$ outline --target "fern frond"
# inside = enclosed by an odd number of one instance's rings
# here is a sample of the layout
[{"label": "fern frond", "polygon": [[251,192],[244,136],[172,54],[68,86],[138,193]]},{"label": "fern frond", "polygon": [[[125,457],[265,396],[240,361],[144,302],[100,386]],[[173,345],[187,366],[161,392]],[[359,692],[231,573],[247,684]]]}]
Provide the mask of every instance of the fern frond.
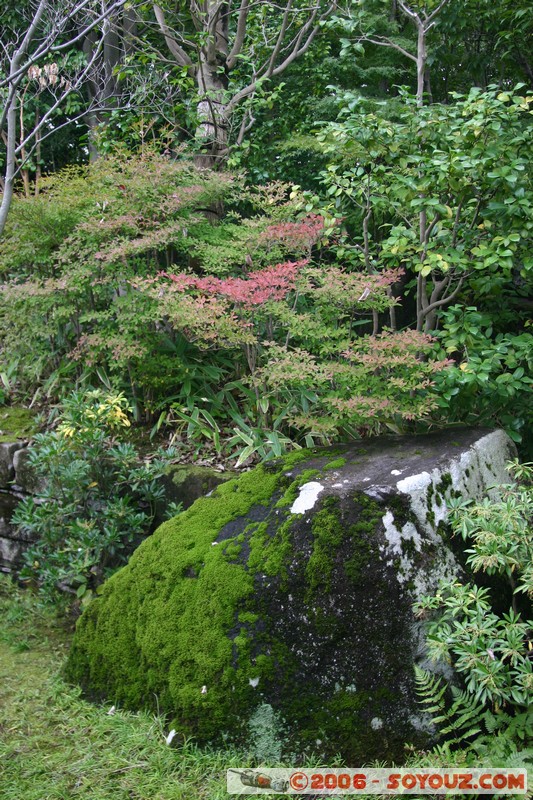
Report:
[{"label": "fern frond", "polygon": [[444,697],[447,687],[440,677],[429,671],[419,667],[415,667],[415,675],[416,689],[420,702],[426,705],[432,705],[425,710],[429,713],[434,713],[444,708],[445,704]]},{"label": "fern frond", "polygon": [[462,691],[456,687],[451,686],[452,700],[450,707],[446,707],[446,693],[448,686],[441,678],[428,671],[421,668],[416,668],[415,675],[416,684],[419,701],[426,706],[426,711],[433,715],[432,722],[442,735],[452,737],[447,741],[448,746],[455,746],[466,742],[483,731],[483,724],[486,713],[484,706],[476,698],[466,691]]}]

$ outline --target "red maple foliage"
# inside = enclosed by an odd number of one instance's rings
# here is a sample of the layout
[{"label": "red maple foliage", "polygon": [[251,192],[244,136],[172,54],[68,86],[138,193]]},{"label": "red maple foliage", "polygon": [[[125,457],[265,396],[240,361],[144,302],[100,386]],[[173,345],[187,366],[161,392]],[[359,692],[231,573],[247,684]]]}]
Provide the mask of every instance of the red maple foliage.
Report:
[{"label": "red maple foliage", "polygon": [[208,296],[219,296],[247,309],[264,304],[270,300],[283,300],[290,291],[295,288],[296,280],[300,271],[308,262],[307,258],[298,261],[279,264],[249,273],[246,278],[236,277],[230,277],[223,279],[212,276],[200,277],[185,273],[174,274],[165,272],[158,273],[162,277],[167,277],[172,281],[174,290],[183,292],[192,290]]}]

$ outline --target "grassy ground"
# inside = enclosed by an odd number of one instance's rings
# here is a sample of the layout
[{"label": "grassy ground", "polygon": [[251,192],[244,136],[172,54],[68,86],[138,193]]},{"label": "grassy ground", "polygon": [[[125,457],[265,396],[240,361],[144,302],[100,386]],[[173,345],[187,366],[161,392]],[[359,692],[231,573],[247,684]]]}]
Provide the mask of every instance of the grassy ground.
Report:
[{"label": "grassy ground", "polygon": [[73,798],[92,800],[218,800],[231,797],[225,792],[226,768],[246,765],[244,756],[232,751],[208,751],[188,742],[176,749],[165,744],[166,731],[161,720],[147,714],[133,714],[117,711],[109,716],[109,707],[92,705],[80,698],[79,692],[63,682],[59,674],[68,644],[68,636],[29,595],[17,592],[0,575],[0,797],[4,800],[65,800]]}]

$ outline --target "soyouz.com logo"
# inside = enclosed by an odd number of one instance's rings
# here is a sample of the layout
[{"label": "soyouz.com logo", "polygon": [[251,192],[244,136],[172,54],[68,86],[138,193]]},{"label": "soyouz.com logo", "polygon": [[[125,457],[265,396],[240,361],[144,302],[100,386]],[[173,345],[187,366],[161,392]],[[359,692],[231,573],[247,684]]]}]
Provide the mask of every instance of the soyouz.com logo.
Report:
[{"label": "soyouz.com logo", "polygon": [[272,794],[304,795],[320,793],[322,795],[395,794],[473,794],[524,795],[527,791],[527,771],[523,769],[434,769],[430,768],[416,769],[292,769],[288,768],[258,769],[243,768],[227,770],[227,790],[229,794],[249,795]]}]

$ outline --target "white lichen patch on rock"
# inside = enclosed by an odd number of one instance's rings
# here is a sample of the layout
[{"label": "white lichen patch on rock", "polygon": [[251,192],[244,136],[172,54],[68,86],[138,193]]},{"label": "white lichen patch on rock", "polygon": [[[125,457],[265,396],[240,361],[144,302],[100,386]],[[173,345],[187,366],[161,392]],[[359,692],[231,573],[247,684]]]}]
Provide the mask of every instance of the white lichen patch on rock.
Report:
[{"label": "white lichen patch on rock", "polygon": [[440,542],[440,553],[439,558],[432,562],[429,572],[420,568],[419,559],[414,555],[422,552],[423,546],[423,539],[413,522],[407,522],[400,528],[395,523],[394,514],[388,509],[382,520],[385,534],[388,544],[386,551],[389,565],[396,564],[396,574],[399,584],[410,583],[413,597],[417,600],[437,586],[442,578],[453,578],[457,573],[457,564],[451,552]]},{"label": "white lichen patch on rock", "polygon": [[404,549],[402,540],[411,540],[419,553],[420,552],[422,541],[419,533],[413,523],[408,522],[400,529],[396,527],[392,511],[389,509],[383,517],[382,520],[384,527],[386,536],[389,543],[389,552],[402,554]]},{"label": "white lichen patch on rock", "polygon": [[[446,520],[448,512],[448,500],[456,494],[466,499],[479,499],[487,492],[491,494],[491,486],[508,481],[506,463],[513,455],[511,442],[503,431],[494,431],[483,436],[456,457],[451,459],[443,466],[436,467],[430,472],[426,470],[407,476],[396,483],[396,487],[401,494],[407,496],[410,514],[413,520],[400,525],[395,518],[393,511],[388,509],[382,519],[388,544],[387,553],[397,565],[397,578],[400,583],[410,582],[413,594],[417,598],[436,588],[441,579],[452,578],[458,572],[458,565],[450,551],[444,544],[439,532],[439,524]],[[430,571],[415,567],[414,552],[422,552],[422,538],[440,553],[437,559],[433,558]],[[393,469],[392,474],[399,472]]]},{"label": "white lichen patch on rock", "polygon": [[301,514],[313,508],[317,502],[318,496],[324,489],[323,485],[314,481],[312,481],[301,485],[299,495],[292,505],[290,511],[293,514]]},{"label": "white lichen patch on rock", "polygon": [[508,481],[508,474],[506,464],[513,454],[510,448],[510,440],[503,431],[498,430],[487,434],[474,443],[456,458],[450,460],[445,468],[435,468],[430,473],[426,471],[405,478],[397,482],[397,489],[403,494],[409,495],[410,509],[417,519],[421,527],[433,541],[441,541],[435,533],[439,524],[447,518],[447,505],[446,501],[449,497],[449,490],[459,493],[464,499],[479,499],[486,493],[491,494],[490,486]]},{"label": "white lichen patch on rock", "polygon": [[[432,483],[437,484],[442,477],[442,471],[438,469],[434,469],[430,475],[426,470],[418,474],[409,476],[397,482],[396,486],[401,493],[409,496],[410,509],[417,518],[422,527],[430,537],[434,539],[433,533],[437,524],[428,525],[427,518],[429,510],[427,500],[429,487]],[[443,520],[446,515],[446,509],[444,505],[441,512],[433,507],[430,510],[439,513],[439,521]]]}]

